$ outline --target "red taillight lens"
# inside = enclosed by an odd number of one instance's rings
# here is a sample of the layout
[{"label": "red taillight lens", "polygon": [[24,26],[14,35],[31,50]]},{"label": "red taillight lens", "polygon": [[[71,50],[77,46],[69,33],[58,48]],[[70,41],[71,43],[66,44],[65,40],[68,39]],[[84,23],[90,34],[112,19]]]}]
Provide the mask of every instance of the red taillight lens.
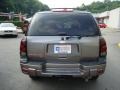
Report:
[{"label": "red taillight lens", "polygon": [[20,59],[21,57],[20,62],[22,63],[26,63],[27,61],[27,45],[26,38],[24,38],[21,40],[20,47]]},{"label": "red taillight lens", "polygon": [[27,52],[26,43],[26,38],[24,38],[21,40],[20,47],[20,53],[26,53]]},{"label": "red taillight lens", "polygon": [[101,38],[100,40],[100,44],[99,53],[101,57],[105,57],[107,54],[107,47],[106,42],[104,38]]}]

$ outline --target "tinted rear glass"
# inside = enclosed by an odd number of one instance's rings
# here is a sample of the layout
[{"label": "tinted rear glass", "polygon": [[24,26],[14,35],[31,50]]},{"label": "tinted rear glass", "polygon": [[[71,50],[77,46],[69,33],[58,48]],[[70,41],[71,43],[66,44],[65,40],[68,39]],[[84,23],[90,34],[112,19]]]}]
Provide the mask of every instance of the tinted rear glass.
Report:
[{"label": "tinted rear glass", "polygon": [[60,35],[60,33],[63,33],[65,35],[76,36],[77,34],[77,36],[81,35],[82,36],[95,35],[99,35],[99,28],[98,28],[96,23],[94,19],[91,15],[87,14],[74,13],[70,13],[66,12],[67,13],[41,13],[41,14],[39,13],[34,16],[29,28],[28,35],[29,36],[53,36]]}]

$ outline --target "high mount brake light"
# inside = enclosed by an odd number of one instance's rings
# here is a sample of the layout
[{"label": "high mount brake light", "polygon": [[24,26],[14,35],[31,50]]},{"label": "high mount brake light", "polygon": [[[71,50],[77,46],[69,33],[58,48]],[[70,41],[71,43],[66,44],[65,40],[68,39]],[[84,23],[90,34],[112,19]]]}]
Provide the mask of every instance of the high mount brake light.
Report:
[{"label": "high mount brake light", "polygon": [[72,8],[53,8],[52,11],[55,12],[71,12],[75,10]]}]

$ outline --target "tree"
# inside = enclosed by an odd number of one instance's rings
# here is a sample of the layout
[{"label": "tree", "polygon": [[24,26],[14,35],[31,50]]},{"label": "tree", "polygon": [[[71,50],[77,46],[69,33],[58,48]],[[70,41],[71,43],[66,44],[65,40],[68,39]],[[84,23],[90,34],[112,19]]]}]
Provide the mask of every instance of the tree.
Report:
[{"label": "tree", "polygon": [[77,7],[77,10],[86,10],[87,8],[87,11],[94,13],[100,13],[106,11],[107,11],[120,7],[120,1],[116,1],[106,0],[103,2],[99,2],[101,1],[94,2],[89,5],[84,6],[83,4],[81,7]]},{"label": "tree", "polygon": [[12,12],[19,13],[28,14],[28,16],[32,16],[35,12],[40,11],[49,10],[49,7],[46,5],[41,3],[40,1],[36,0],[1,0],[0,3],[0,12],[9,12],[14,11]]},{"label": "tree", "polygon": [[110,0],[104,0],[104,3],[108,3],[112,1]]},{"label": "tree", "polygon": [[9,8],[10,10],[12,8],[11,4],[12,3],[8,1],[10,0],[1,0],[0,3],[0,12],[9,12]]}]

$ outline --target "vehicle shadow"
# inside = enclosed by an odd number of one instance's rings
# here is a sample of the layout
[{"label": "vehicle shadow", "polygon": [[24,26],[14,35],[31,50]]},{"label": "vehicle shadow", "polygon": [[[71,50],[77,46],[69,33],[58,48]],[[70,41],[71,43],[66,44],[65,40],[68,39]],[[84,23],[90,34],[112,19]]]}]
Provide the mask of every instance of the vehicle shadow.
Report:
[{"label": "vehicle shadow", "polygon": [[15,36],[8,35],[4,36],[0,36],[0,38],[8,39],[9,38],[17,38],[19,36]]},{"label": "vehicle shadow", "polygon": [[45,78],[44,77],[40,78],[36,80],[32,80],[31,84],[33,84],[33,81],[35,85],[36,83],[38,87],[39,84],[40,88],[42,87],[42,90],[93,90],[93,86],[94,88],[94,90],[98,90],[97,87],[98,87],[98,83],[97,82],[99,81],[95,81],[89,80],[87,83],[84,79],[80,78],[66,77],[55,77],[47,78],[49,77]]}]

